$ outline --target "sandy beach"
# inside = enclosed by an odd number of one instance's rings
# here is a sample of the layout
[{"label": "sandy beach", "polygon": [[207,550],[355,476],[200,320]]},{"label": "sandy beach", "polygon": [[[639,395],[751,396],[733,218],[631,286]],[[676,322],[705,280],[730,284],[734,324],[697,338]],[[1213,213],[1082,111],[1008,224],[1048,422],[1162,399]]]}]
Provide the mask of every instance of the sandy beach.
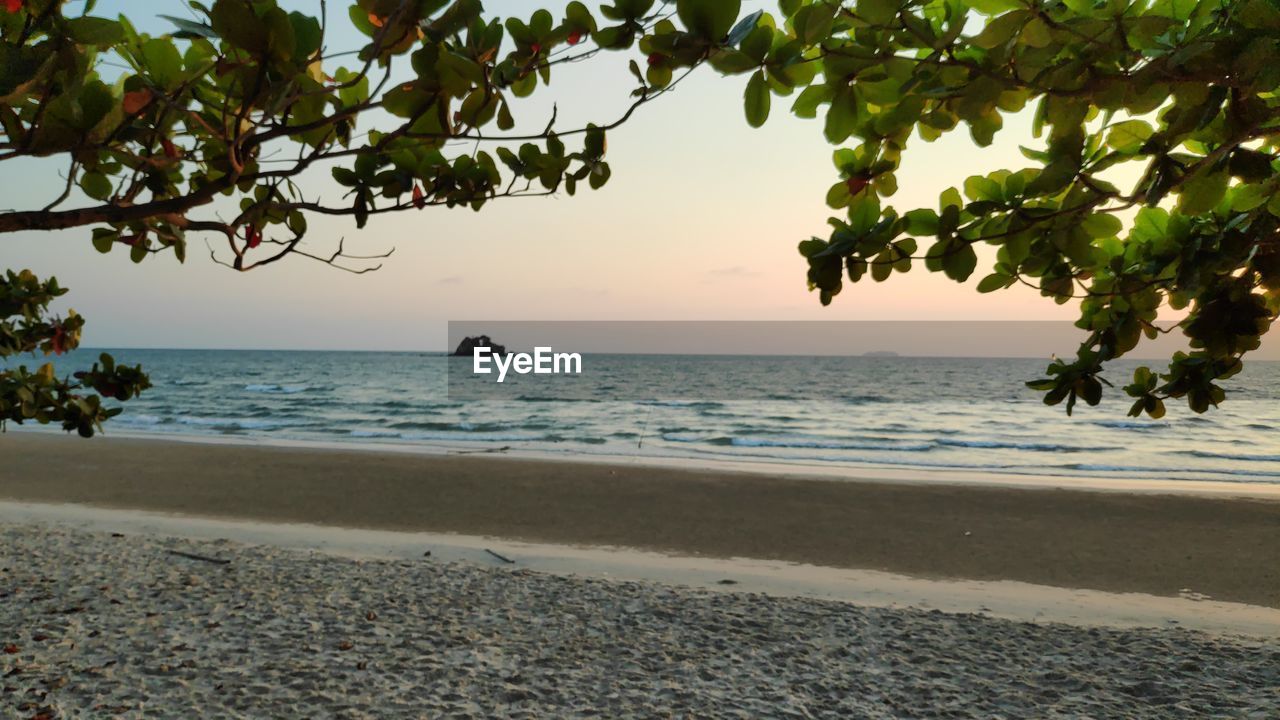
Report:
[{"label": "sandy beach", "polygon": [[1280,685],[1280,644],[1167,629],[1118,630],[1029,623],[907,609],[860,608],[846,603],[693,590],[658,584],[593,580],[432,560],[364,561],[273,548],[89,532],[37,525],[9,525],[0,530],[0,626],[5,646],[0,658],[4,702],[15,717],[480,717],[953,718],[1093,717],[1098,718],[1273,717]]},{"label": "sandy beach", "polygon": [[[889,718],[922,717],[1270,718],[1280,702],[1280,644],[1276,644],[1280,503],[1264,498],[804,478],[695,469],[114,438],[85,442],[46,433],[0,435],[0,692],[11,717],[540,717]],[[815,565],[832,584],[813,585]],[[631,574],[627,562],[654,563]]]},{"label": "sandy beach", "polygon": [[146,439],[102,438],[88,442],[52,434],[11,432],[0,436],[0,499],[89,505],[273,522],[297,522],[372,529],[442,532],[574,545],[617,546],[712,557],[743,557],[893,572],[922,577],[1020,581],[1042,585],[1173,596],[1190,592],[1220,600],[1280,608],[1280,502],[1273,499],[795,478],[766,475],[625,465],[520,460],[478,455],[449,456],[348,450],[207,444]]},{"label": "sandy beach", "polygon": [[10,433],[0,436],[0,499],[21,501],[60,502],[241,519],[393,530],[423,530],[555,543],[629,547],[714,557],[750,557],[844,568],[884,570],[921,577],[996,580],[1173,596],[1189,590],[1214,599],[1280,608],[1280,500],[928,484],[772,477],[768,475],[571,462],[516,460],[474,455],[449,456],[178,442],[157,439],[101,438],[90,442],[42,433]]}]

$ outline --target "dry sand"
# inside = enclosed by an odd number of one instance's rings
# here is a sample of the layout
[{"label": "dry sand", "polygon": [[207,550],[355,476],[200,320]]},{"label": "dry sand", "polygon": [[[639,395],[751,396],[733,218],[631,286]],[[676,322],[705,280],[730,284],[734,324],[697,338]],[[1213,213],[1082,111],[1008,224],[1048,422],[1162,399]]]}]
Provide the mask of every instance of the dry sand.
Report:
[{"label": "dry sand", "polygon": [[0,498],[42,502],[64,502],[275,522],[300,522],[379,529],[450,532],[554,543],[621,546],[716,557],[755,557],[835,567],[875,569],[926,577],[1021,581],[1046,585],[1173,596],[1186,588],[1222,600],[1280,608],[1280,502],[1268,499],[797,478],[705,470],[328,449],[305,449],[115,438],[79,439],[48,434],[11,432],[0,436]]},{"label": "dry sand", "polygon": [[[1176,629],[1119,630],[1027,623],[919,610],[862,608],[838,602],[692,590],[648,583],[612,582],[437,562],[433,560],[363,561],[264,547],[88,532],[15,523],[0,529],[0,711],[5,717],[242,718],[580,718],[1235,718],[1271,720],[1280,704],[1280,643],[1209,636]],[[173,554],[174,550],[226,561],[218,564]]]}]

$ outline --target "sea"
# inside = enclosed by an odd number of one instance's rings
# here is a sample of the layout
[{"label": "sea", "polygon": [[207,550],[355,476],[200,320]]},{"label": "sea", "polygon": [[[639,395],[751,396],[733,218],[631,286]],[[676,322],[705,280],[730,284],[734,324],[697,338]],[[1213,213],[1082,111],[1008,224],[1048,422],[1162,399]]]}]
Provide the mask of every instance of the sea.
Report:
[{"label": "sea", "polygon": [[[449,384],[450,359],[444,353],[110,349],[118,362],[144,365],[155,386],[105,425],[108,435],[150,435],[403,447],[442,452],[505,452],[562,457],[744,463],[826,469],[874,478],[876,470],[1052,477],[1280,483],[1280,362],[1254,362],[1225,384],[1229,399],[1219,408],[1200,415],[1172,400],[1163,419],[1127,417],[1128,400],[1121,390],[1139,362],[1115,362],[1105,375],[1115,386],[1099,406],[1078,405],[1069,417],[1062,406],[1050,407],[1023,382],[1042,376],[1047,363],[1039,359],[641,355],[584,355],[593,385],[568,397],[516,386],[500,397],[469,398]],[[99,351],[82,349],[56,360],[59,373],[91,365]]]}]

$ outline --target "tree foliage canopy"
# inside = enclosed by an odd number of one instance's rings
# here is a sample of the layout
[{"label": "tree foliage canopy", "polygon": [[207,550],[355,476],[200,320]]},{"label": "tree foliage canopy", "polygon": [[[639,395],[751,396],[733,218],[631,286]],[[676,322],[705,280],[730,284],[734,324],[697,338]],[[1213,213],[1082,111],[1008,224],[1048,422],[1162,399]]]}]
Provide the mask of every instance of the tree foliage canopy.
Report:
[{"label": "tree foliage canopy", "polygon": [[[56,157],[65,163],[66,189],[46,207],[0,212],[0,232],[88,227],[98,251],[126,250],[135,261],[170,251],[183,260],[192,233],[211,235],[213,259],[245,272],[295,254],[364,273],[381,257],[316,250],[303,243],[310,217],[347,214],[362,228],[371,215],[443,205],[480,208],[498,199],[600,188],[610,178],[604,135],[704,63],[727,76],[746,76],[743,113],[750,126],[762,125],[782,97],[797,116],[815,119],[836,149],[830,236],[800,242],[811,286],[825,305],[849,282],[881,281],[918,263],[962,283],[975,275],[981,245],[993,246],[996,262],[976,282],[980,293],[1025,284],[1058,303],[1077,302],[1088,337],[1073,360],[1055,362],[1034,386],[1051,403],[1099,402],[1103,365],[1157,334],[1160,309],[1186,310],[1178,328],[1192,343],[1160,373],[1141,368],[1125,391],[1134,398],[1133,414],[1162,415],[1167,398],[1182,398],[1201,412],[1225,397],[1218,381],[1236,374],[1280,310],[1280,204],[1275,163],[1280,44],[1280,6],[1273,0],[779,0],[776,13],[742,13],[739,0],[614,0],[595,11],[572,1],[559,17],[539,8],[526,19],[488,17],[478,0],[357,0],[343,17],[286,12],[272,0],[195,1],[165,36],[140,34],[127,17],[67,16],[62,0],[6,0],[0,11],[0,159]],[[979,146],[995,144],[1007,115],[1034,112],[1035,146],[1022,148],[1026,167],[993,169],[941,194],[937,207],[897,209],[883,201],[897,192],[895,174],[906,148],[964,128]],[[518,100],[549,84],[556,65],[590,59],[604,49],[628,53],[635,82],[631,105],[621,116],[580,127],[560,127],[554,116],[538,131],[517,130]],[[104,359],[75,382],[55,379],[51,369],[0,372],[0,416],[55,421],[87,433],[111,413],[87,390],[124,400],[147,387],[144,374]],[[82,320],[48,316],[47,303],[62,292],[55,282],[11,271],[0,284],[0,355],[74,348]],[[347,53],[326,46],[327,25],[350,22],[368,38],[363,48]],[[344,191],[339,199],[309,191],[303,179],[327,171]],[[229,217],[213,213],[214,201],[236,208]]]}]

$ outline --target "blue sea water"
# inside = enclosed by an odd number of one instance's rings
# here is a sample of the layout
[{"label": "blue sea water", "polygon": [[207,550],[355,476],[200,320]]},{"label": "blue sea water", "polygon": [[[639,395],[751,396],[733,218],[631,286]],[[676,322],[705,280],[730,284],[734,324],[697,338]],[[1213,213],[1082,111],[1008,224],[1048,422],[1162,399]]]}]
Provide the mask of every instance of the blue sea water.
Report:
[{"label": "blue sea water", "polygon": [[[1117,386],[1098,408],[1079,405],[1071,418],[1059,407],[1046,407],[1022,382],[1042,375],[1044,360],[880,357],[765,357],[610,355],[584,356],[603,399],[560,400],[535,393],[513,392],[502,400],[467,400],[448,394],[445,355],[426,353],[180,350],[111,350],[119,362],[140,363],[150,371],[154,387],[108,424],[108,433],[173,434],[347,443],[412,445],[441,449],[497,449],[553,454],[787,463],[851,469],[886,468],[1107,478],[1174,479],[1280,483],[1280,363],[1256,362],[1227,383],[1228,403],[1201,416],[1174,402],[1163,420],[1126,417],[1128,403],[1121,390],[1138,362],[1116,363],[1107,376]],[[98,351],[80,350],[57,361],[60,373],[91,364]]]}]

